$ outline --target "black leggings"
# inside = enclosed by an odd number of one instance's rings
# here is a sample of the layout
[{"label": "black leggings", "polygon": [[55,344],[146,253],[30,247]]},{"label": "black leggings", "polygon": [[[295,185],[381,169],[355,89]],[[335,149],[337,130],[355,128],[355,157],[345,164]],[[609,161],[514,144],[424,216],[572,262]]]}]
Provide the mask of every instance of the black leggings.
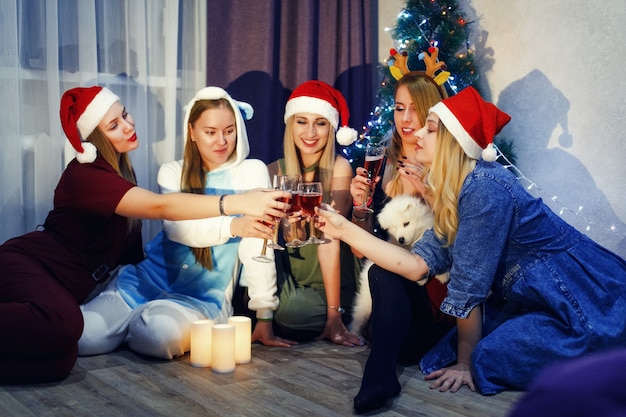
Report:
[{"label": "black leggings", "polygon": [[372,312],[370,320],[371,344],[371,351],[372,361],[380,362],[377,367],[382,366],[390,370],[395,370],[395,363],[414,364],[443,337],[453,327],[449,322],[439,321],[434,318],[430,300],[425,286],[421,286],[412,281],[374,265],[369,269],[369,280],[372,297]]}]

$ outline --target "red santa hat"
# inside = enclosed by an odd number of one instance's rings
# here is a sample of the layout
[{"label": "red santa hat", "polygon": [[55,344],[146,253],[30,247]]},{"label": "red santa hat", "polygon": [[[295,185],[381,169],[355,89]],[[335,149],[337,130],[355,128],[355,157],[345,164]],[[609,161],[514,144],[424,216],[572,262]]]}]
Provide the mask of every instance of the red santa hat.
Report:
[{"label": "red santa hat", "polygon": [[[357,130],[348,127],[349,115],[349,110],[345,99],[341,92],[324,82],[317,80],[310,80],[299,85],[292,93],[287,102],[284,117],[285,124],[292,115],[299,113],[311,113],[318,114],[327,119],[337,132],[336,134],[337,142],[343,146],[347,146],[353,143],[357,137]],[[341,128],[339,124],[339,118],[341,118]]]},{"label": "red santa hat", "polygon": [[76,158],[81,163],[89,163],[95,161],[97,154],[96,147],[89,142],[83,142],[96,128],[104,116],[115,102],[119,101],[119,97],[105,87],[95,86],[90,87],[79,87],[71,89],[65,92],[61,98],[60,113],[61,125],[70,143],[76,151]]},{"label": "red santa hat", "polygon": [[492,162],[498,159],[493,144],[493,139],[510,120],[510,116],[500,110],[494,105],[483,100],[477,91],[471,86],[464,89],[455,95],[445,99],[433,106],[429,111],[438,115],[441,121],[455,138],[469,157],[478,160],[481,156],[484,160]]}]

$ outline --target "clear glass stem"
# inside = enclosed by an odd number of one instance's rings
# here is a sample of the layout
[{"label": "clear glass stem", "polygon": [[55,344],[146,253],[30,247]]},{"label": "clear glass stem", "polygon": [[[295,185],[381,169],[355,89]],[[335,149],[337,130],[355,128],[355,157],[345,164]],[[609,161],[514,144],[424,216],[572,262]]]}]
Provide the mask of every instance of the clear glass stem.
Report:
[{"label": "clear glass stem", "polygon": [[279,234],[280,220],[275,223],[275,225],[273,237],[273,241],[275,244],[279,244],[278,243]]},{"label": "clear glass stem", "polygon": [[310,233],[310,240],[314,241],[317,237],[315,233],[314,220],[314,216],[311,216],[309,222],[309,226],[310,230],[309,235]]},{"label": "clear glass stem", "polygon": [[367,201],[369,197],[369,195],[370,187],[368,186],[365,191],[364,194],[363,200],[361,206],[362,209],[367,209]]}]

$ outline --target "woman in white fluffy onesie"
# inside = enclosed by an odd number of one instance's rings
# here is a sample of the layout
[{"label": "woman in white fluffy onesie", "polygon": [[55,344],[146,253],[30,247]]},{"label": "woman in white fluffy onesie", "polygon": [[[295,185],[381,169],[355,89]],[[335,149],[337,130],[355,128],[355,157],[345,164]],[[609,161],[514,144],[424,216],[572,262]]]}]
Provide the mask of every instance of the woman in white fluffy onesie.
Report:
[{"label": "woman in white fluffy onesie", "polygon": [[[222,216],[190,221],[164,221],[163,230],[145,247],[146,259],[138,264],[124,267],[101,294],[81,307],[85,323],[79,346],[79,355],[101,354],[114,350],[125,341],[133,351],[160,358],[171,359],[189,352],[191,321],[209,318],[217,323],[226,322],[233,312],[232,299],[238,275],[240,284],[248,287],[249,302],[248,307],[256,312],[257,322],[251,339],[268,345],[289,346],[295,342],[275,337],[272,330],[273,313],[279,304],[276,294],[276,272],[274,263],[257,263],[251,258],[260,253],[264,241],[254,238],[238,238],[258,224],[256,219],[245,216],[228,216],[221,205]],[[244,121],[252,118],[253,110],[249,104],[232,99],[227,92],[218,87],[207,87],[199,90],[188,105],[183,126],[185,142],[184,159],[164,164],[158,172],[158,183],[162,193],[185,192],[220,195],[270,187],[269,175],[265,165],[261,160],[249,159],[249,144]]]}]

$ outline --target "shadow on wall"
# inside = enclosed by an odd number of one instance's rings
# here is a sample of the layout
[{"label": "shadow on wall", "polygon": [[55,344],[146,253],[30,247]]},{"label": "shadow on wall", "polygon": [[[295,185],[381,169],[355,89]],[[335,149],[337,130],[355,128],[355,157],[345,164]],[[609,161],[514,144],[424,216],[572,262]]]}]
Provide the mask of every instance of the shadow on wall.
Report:
[{"label": "shadow on wall", "polygon": [[[568,129],[568,113],[571,103],[549,80],[541,71],[534,70],[523,78],[514,82],[502,91],[497,104],[499,108],[513,116],[511,121],[501,133],[512,141],[517,159],[517,167],[531,182],[521,181],[526,185],[536,184],[529,191],[534,195],[542,198],[547,205],[569,223],[600,244],[626,258],[626,226],[614,212],[602,191],[598,188],[586,167],[566,149],[572,146],[574,139]],[[557,147],[548,148],[551,136],[558,127],[561,131]],[[615,231],[609,230],[614,225]]]},{"label": "shadow on wall", "polygon": [[[333,87],[342,92],[346,99],[350,113],[349,126],[357,131],[359,136],[364,133],[366,125],[370,121],[376,105],[375,100],[379,97],[380,84],[382,80],[382,74],[380,74],[376,65],[367,64],[352,67],[341,73],[335,82]],[[352,145],[346,147],[336,144],[336,152],[347,158],[351,163],[354,170],[358,166],[362,166],[364,155],[360,152],[356,152],[356,148]],[[393,129],[392,125],[389,129]]]},{"label": "shadow on wall", "polygon": [[375,106],[375,99],[379,92],[382,75],[378,73],[377,65],[367,64],[351,67],[340,74],[333,85],[333,87],[342,92],[346,99],[350,113],[349,126],[357,130],[359,134],[363,133],[364,127],[370,119]]},{"label": "shadow on wall", "polygon": [[250,145],[250,158],[259,159],[268,164],[283,156],[283,145],[284,124],[283,120],[285,104],[291,92],[282,85],[280,81],[274,80],[267,73],[260,71],[249,71],[237,78],[224,89],[236,100],[247,102],[254,108],[254,115],[252,119],[246,122]]},{"label": "shadow on wall", "polygon": [[[464,11],[467,24],[467,32],[469,39],[469,44],[472,45],[474,67],[479,69],[479,74],[487,74],[492,71],[495,61],[495,50],[488,45],[489,32],[482,28],[480,22],[483,16],[478,14],[469,1],[467,2],[460,2],[459,7]],[[490,102],[495,102],[492,98],[491,92],[487,78],[483,76],[479,76],[476,87],[484,99]]]}]

